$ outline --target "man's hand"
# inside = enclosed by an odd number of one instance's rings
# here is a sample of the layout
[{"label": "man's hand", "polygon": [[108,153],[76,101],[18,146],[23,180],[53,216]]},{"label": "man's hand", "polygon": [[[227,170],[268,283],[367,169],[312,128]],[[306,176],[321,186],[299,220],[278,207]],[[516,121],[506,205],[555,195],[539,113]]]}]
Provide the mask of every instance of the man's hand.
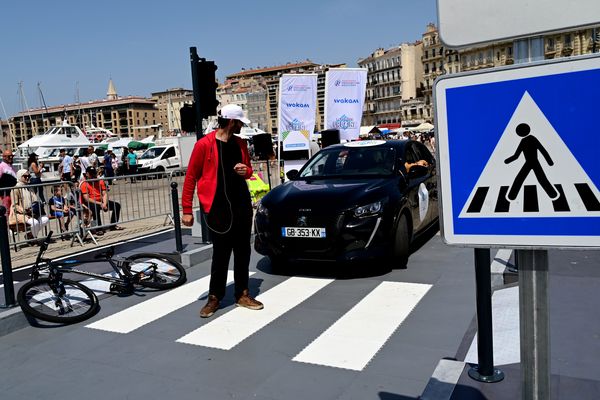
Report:
[{"label": "man's hand", "polygon": [[241,176],[245,176],[247,172],[247,168],[248,168],[245,164],[239,163],[237,163],[234,167],[235,172],[239,175]]},{"label": "man's hand", "polygon": [[108,207],[106,203],[105,205],[103,202],[102,206],[102,210],[106,212],[107,210],[108,212]]},{"label": "man's hand", "polygon": [[182,221],[183,225],[188,226],[192,226],[194,223],[194,218],[193,214],[183,214]]}]

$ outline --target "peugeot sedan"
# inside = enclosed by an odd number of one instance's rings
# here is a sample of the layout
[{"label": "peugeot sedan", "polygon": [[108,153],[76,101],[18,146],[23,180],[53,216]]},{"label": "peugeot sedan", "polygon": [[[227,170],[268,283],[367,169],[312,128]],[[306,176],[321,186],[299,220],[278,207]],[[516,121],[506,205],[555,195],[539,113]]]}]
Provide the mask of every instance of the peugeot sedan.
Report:
[{"label": "peugeot sedan", "polygon": [[411,242],[431,226],[438,223],[437,187],[435,161],[428,149],[419,142],[408,140],[369,140],[351,142],[330,146],[317,153],[298,171],[293,170],[288,173],[289,181],[275,188],[264,197],[259,204],[255,220],[255,248],[258,253],[269,256],[274,267],[283,266],[288,260],[347,262],[376,259],[386,261],[388,266],[399,268],[407,265]]}]

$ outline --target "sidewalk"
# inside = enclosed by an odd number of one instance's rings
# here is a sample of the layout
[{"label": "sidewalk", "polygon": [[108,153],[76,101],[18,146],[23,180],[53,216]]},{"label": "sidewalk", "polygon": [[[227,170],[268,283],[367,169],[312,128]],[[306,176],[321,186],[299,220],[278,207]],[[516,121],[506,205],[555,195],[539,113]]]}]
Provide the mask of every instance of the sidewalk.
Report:
[{"label": "sidewalk", "polygon": [[[600,372],[597,367],[600,356],[600,321],[597,317],[597,305],[600,301],[600,270],[597,266],[600,259],[600,251],[549,251],[550,359],[551,399],[600,399]],[[441,360],[423,394],[422,399],[451,400],[478,400],[482,399],[509,400],[521,398],[520,346],[518,285],[511,284],[493,292],[494,363],[505,375],[504,381],[496,383],[482,383],[469,378],[468,371],[477,360],[476,335],[476,320],[466,334],[455,360]]]}]

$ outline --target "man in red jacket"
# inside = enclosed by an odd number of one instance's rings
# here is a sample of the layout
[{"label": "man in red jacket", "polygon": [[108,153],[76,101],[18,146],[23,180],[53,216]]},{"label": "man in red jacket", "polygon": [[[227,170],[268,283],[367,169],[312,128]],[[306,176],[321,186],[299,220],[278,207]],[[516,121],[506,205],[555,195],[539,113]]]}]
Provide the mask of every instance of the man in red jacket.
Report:
[{"label": "man in red jacket", "polygon": [[182,223],[187,226],[192,226],[194,221],[192,210],[193,194],[196,187],[200,204],[205,215],[208,228],[212,231],[213,251],[208,301],[199,313],[202,318],[213,316],[225,294],[229,259],[233,251],[234,257],[234,274],[236,305],[254,310],[263,309],[263,304],[248,295],[249,266],[251,250],[250,241],[253,212],[249,190],[245,181],[253,175],[246,142],[233,134],[239,133],[243,125],[251,122],[244,115],[241,106],[230,104],[223,107],[218,118],[219,128],[205,136],[197,142],[191,156],[183,187],[182,200],[183,215]]}]

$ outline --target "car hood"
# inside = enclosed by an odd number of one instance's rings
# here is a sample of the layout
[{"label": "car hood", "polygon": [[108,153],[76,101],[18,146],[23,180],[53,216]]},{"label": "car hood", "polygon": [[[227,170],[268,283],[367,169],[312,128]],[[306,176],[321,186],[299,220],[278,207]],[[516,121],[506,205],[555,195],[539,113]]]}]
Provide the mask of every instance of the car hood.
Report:
[{"label": "car hood", "polygon": [[339,210],[376,201],[385,195],[393,183],[394,178],[362,179],[314,180],[307,181],[303,180],[291,181],[275,188],[262,199],[264,206],[268,208],[275,206],[279,208],[306,208]]}]

